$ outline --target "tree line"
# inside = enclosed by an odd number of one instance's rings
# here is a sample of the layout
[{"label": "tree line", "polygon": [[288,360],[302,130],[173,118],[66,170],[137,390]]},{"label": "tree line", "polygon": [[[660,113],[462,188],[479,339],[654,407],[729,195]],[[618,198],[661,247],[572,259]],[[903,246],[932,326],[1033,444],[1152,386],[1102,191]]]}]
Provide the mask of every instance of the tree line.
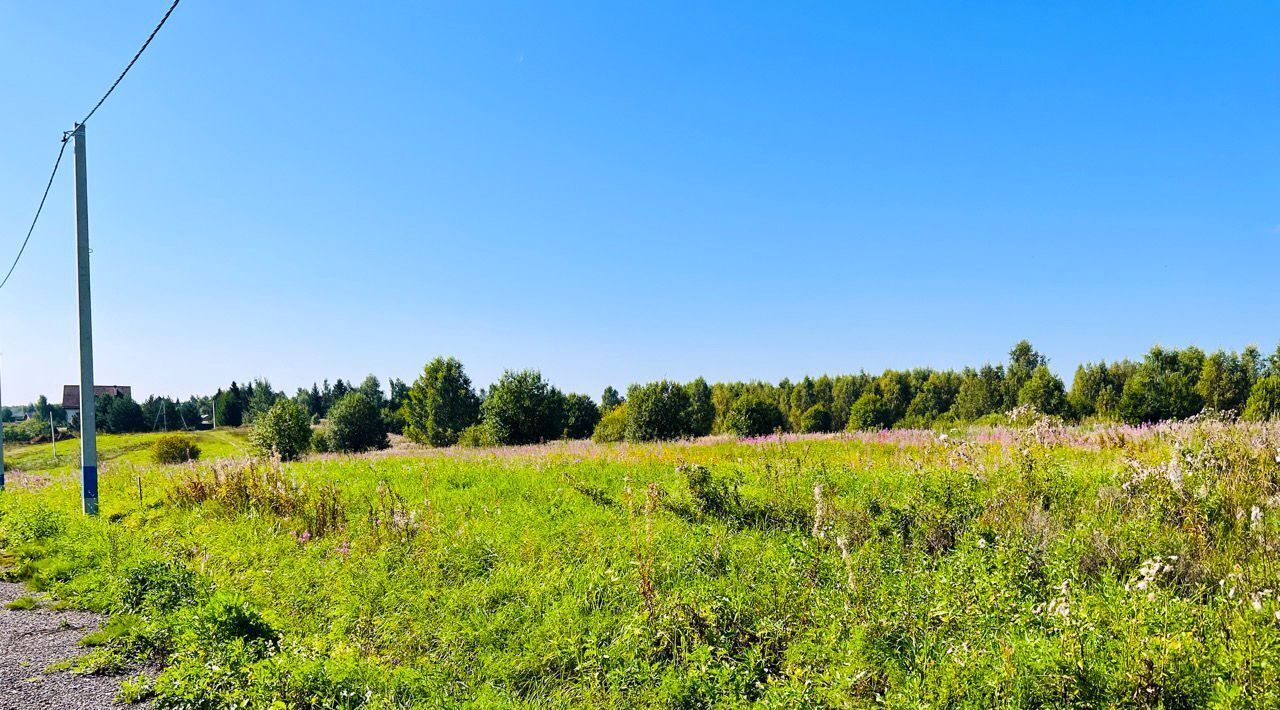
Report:
[{"label": "tree line", "polygon": [[[213,395],[182,400],[152,396],[139,405],[128,398],[108,395],[97,398],[99,428],[107,433],[196,428],[209,419],[218,426],[252,425],[286,402],[293,449],[304,436],[306,450],[356,451],[386,446],[390,432],[429,446],[526,444],[553,440],[593,438],[599,441],[646,441],[695,437],[718,433],[752,437],[782,431],[803,433],[926,427],[999,422],[1012,408],[1025,407],[1070,421],[1118,421],[1137,424],[1185,418],[1209,410],[1261,421],[1280,416],[1280,346],[1268,357],[1251,345],[1240,352],[1153,347],[1141,361],[1090,362],[1077,367],[1070,389],[1048,366],[1048,359],[1024,339],[1010,350],[1007,362],[953,370],[922,368],[765,382],[661,381],[631,385],[624,394],[608,386],[597,401],[584,394],[562,392],[535,370],[507,371],[487,389],[476,389],[459,360],[442,356],[430,361],[412,384],[390,377],[386,390],[374,374],[357,384],[340,379],[299,389],[290,397],[263,379],[218,389]],[[31,408],[44,419],[52,408],[43,396]]]}]

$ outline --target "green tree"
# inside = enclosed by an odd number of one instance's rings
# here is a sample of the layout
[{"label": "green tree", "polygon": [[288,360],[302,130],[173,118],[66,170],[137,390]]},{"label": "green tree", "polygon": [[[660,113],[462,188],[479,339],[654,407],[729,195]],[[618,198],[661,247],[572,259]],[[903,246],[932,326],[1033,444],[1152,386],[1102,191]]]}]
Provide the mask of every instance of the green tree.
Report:
[{"label": "green tree", "polygon": [[1125,383],[1120,402],[1120,414],[1126,422],[1134,424],[1186,418],[1199,412],[1203,406],[1203,399],[1196,390],[1199,374],[1203,368],[1204,354],[1194,349],[1180,351],[1154,347]]},{"label": "green tree", "polygon": [[1038,368],[1047,364],[1047,359],[1033,347],[1029,341],[1024,339],[1016,344],[1009,353],[1009,366],[1005,372],[1006,394],[1004,405],[1005,410],[1017,405],[1020,392],[1023,386],[1033,375]]},{"label": "green tree", "polygon": [[498,382],[493,385],[481,406],[482,417],[485,424],[490,427],[497,441],[502,444],[522,444],[537,443],[558,439],[564,431],[565,397],[562,392],[545,381],[540,372],[534,370],[506,371]]},{"label": "green tree", "polygon": [[621,396],[617,389],[611,386],[606,386],[602,394],[600,408],[602,413],[606,413],[623,404],[625,400]]},{"label": "green tree", "polygon": [[237,427],[242,425],[244,421],[244,410],[245,402],[241,392],[234,380],[227,391],[219,390],[216,394],[214,400],[216,420],[216,426],[222,426]]},{"label": "green tree", "polygon": [[1060,378],[1051,372],[1047,365],[1042,364],[1035,369],[1031,376],[1023,385],[1018,393],[1018,405],[1031,406],[1041,413],[1058,416],[1065,416],[1070,412],[1064,384]]},{"label": "green tree", "polygon": [[777,403],[755,394],[749,394],[737,399],[731,407],[726,420],[726,431],[740,437],[750,437],[767,435],[786,428],[787,418]]},{"label": "green tree", "polygon": [[265,455],[277,455],[283,460],[289,461],[298,459],[308,451],[312,437],[309,414],[293,400],[281,399],[274,404],[253,422],[249,435],[249,442],[257,453]]},{"label": "green tree", "polygon": [[1196,387],[1196,391],[1204,401],[1204,406],[1222,412],[1241,412],[1249,395],[1252,383],[1248,367],[1242,359],[1234,353],[1228,353],[1220,350],[1215,352],[1204,360]]},{"label": "green tree", "polygon": [[953,412],[956,418],[962,421],[972,421],[988,414],[1004,411],[1004,391],[1006,386],[1003,368],[999,366],[984,365],[979,371],[967,368],[961,373],[961,380],[953,406]]},{"label": "green tree", "polygon": [[688,434],[692,436],[705,436],[711,433],[714,425],[716,413],[711,389],[704,378],[700,377],[684,386],[690,401],[689,410],[686,416],[689,429]]},{"label": "green tree", "polygon": [[883,396],[877,392],[868,390],[864,392],[852,406],[846,428],[851,431],[860,430],[875,430],[889,428],[894,421],[890,407],[886,402]]},{"label": "green tree", "polygon": [[1253,387],[1244,409],[1243,419],[1253,421],[1267,421],[1280,418],[1280,374],[1272,374],[1258,380]]},{"label": "green tree", "polygon": [[565,398],[565,412],[564,416],[565,424],[563,437],[570,440],[586,439],[591,437],[601,417],[600,409],[591,398],[584,394],[570,393]]},{"label": "green tree", "polygon": [[439,447],[455,444],[461,432],[478,421],[480,414],[480,401],[461,363],[455,358],[437,357],[425,366],[423,372],[408,390],[404,406],[401,411],[404,421],[404,434],[413,441]]},{"label": "green tree", "polygon": [[594,431],[591,438],[598,443],[613,443],[625,441],[627,427],[629,418],[627,405],[624,401],[603,414]]},{"label": "green tree", "polygon": [[820,433],[832,431],[832,417],[827,405],[820,403],[812,406],[801,415],[798,428],[801,433]]},{"label": "green tree", "polygon": [[952,371],[932,373],[919,389],[906,411],[906,415],[913,423],[927,424],[951,410],[959,391],[962,379]]},{"label": "green tree", "polygon": [[626,438],[630,441],[647,441],[676,439],[693,435],[689,419],[692,403],[688,391],[678,383],[663,380],[642,385],[632,385],[628,390],[627,399],[629,418]]},{"label": "green tree", "polygon": [[338,400],[330,410],[327,422],[327,443],[334,450],[344,452],[361,452],[373,449],[383,449],[389,446],[388,436],[379,406],[364,391],[354,390]]},{"label": "green tree", "polygon": [[34,406],[34,416],[39,420],[47,423],[49,419],[51,410],[46,396],[42,394],[38,396]]},{"label": "green tree", "polygon": [[250,392],[244,410],[244,416],[250,423],[271,408],[283,395],[274,391],[267,379],[259,378],[254,381],[250,388]]},{"label": "green tree", "polygon": [[374,374],[368,374],[355,391],[362,393],[371,403],[380,408],[383,403],[385,398],[379,379]]}]

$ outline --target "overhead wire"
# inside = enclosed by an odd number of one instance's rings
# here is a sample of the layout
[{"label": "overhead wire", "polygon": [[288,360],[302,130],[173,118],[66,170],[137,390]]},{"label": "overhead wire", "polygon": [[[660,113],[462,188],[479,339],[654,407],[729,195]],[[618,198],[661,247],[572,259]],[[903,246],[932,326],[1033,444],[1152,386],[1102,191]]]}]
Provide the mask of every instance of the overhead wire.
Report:
[{"label": "overhead wire", "polygon": [[[179,4],[180,0],[174,0],[139,49],[104,94],[82,120],[75,125],[82,126],[92,117],[119,85],[151,43]],[[64,131],[61,141],[61,147],[27,234],[24,239],[16,256],[4,278],[0,283],[0,289],[4,288],[20,261],[35,229],[60,165],[71,131]]]}]

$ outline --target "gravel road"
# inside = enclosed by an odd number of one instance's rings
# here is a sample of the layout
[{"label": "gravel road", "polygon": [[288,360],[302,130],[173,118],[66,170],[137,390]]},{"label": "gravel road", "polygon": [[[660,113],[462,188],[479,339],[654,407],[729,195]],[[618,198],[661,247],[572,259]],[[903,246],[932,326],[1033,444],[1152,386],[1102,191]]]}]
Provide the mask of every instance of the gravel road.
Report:
[{"label": "gravel road", "polygon": [[45,673],[45,669],[52,663],[81,655],[86,651],[76,644],[85,635],[99,627],[103,617],[83,612],[67,611],[56,612],[45,609],[27,610],[10,610],[2,607],[13,600],[32,594],[20,585],[0,582],[0,710],[40,708],[55,708],[62,710],[122,707],[113,702],[122,680],[129,676],[113,677],[78,675],[68,672]]}]

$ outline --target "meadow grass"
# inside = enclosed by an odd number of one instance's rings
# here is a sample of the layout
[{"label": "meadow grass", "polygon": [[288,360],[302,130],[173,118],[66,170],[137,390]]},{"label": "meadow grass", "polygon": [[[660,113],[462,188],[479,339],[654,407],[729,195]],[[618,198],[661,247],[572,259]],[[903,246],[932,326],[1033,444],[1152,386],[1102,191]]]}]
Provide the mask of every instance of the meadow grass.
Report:
[{"label": "meadow grass", "polygon": [[1279,466],[1275,428],[1208,421],[1121,432],[1036,426],[1022,431],[967,431],[944,437],[928,432],[603,446],[577,442],[507,449],[415,451],[360,457],[328,456],[293,464],[230,457],[177,466],[154,466],[128,451],[102,466],[102,517],[82,518],[72,473],[59,470],[0,495],[0,545],[11,576],[112,618],[92,640],[96,653],[160,661],[160,677],[131,683],[129,698],[154,697],[159,707],[286,706],[301,707],[512,706],[941,706],[1263,706],[1280,704]]}]

